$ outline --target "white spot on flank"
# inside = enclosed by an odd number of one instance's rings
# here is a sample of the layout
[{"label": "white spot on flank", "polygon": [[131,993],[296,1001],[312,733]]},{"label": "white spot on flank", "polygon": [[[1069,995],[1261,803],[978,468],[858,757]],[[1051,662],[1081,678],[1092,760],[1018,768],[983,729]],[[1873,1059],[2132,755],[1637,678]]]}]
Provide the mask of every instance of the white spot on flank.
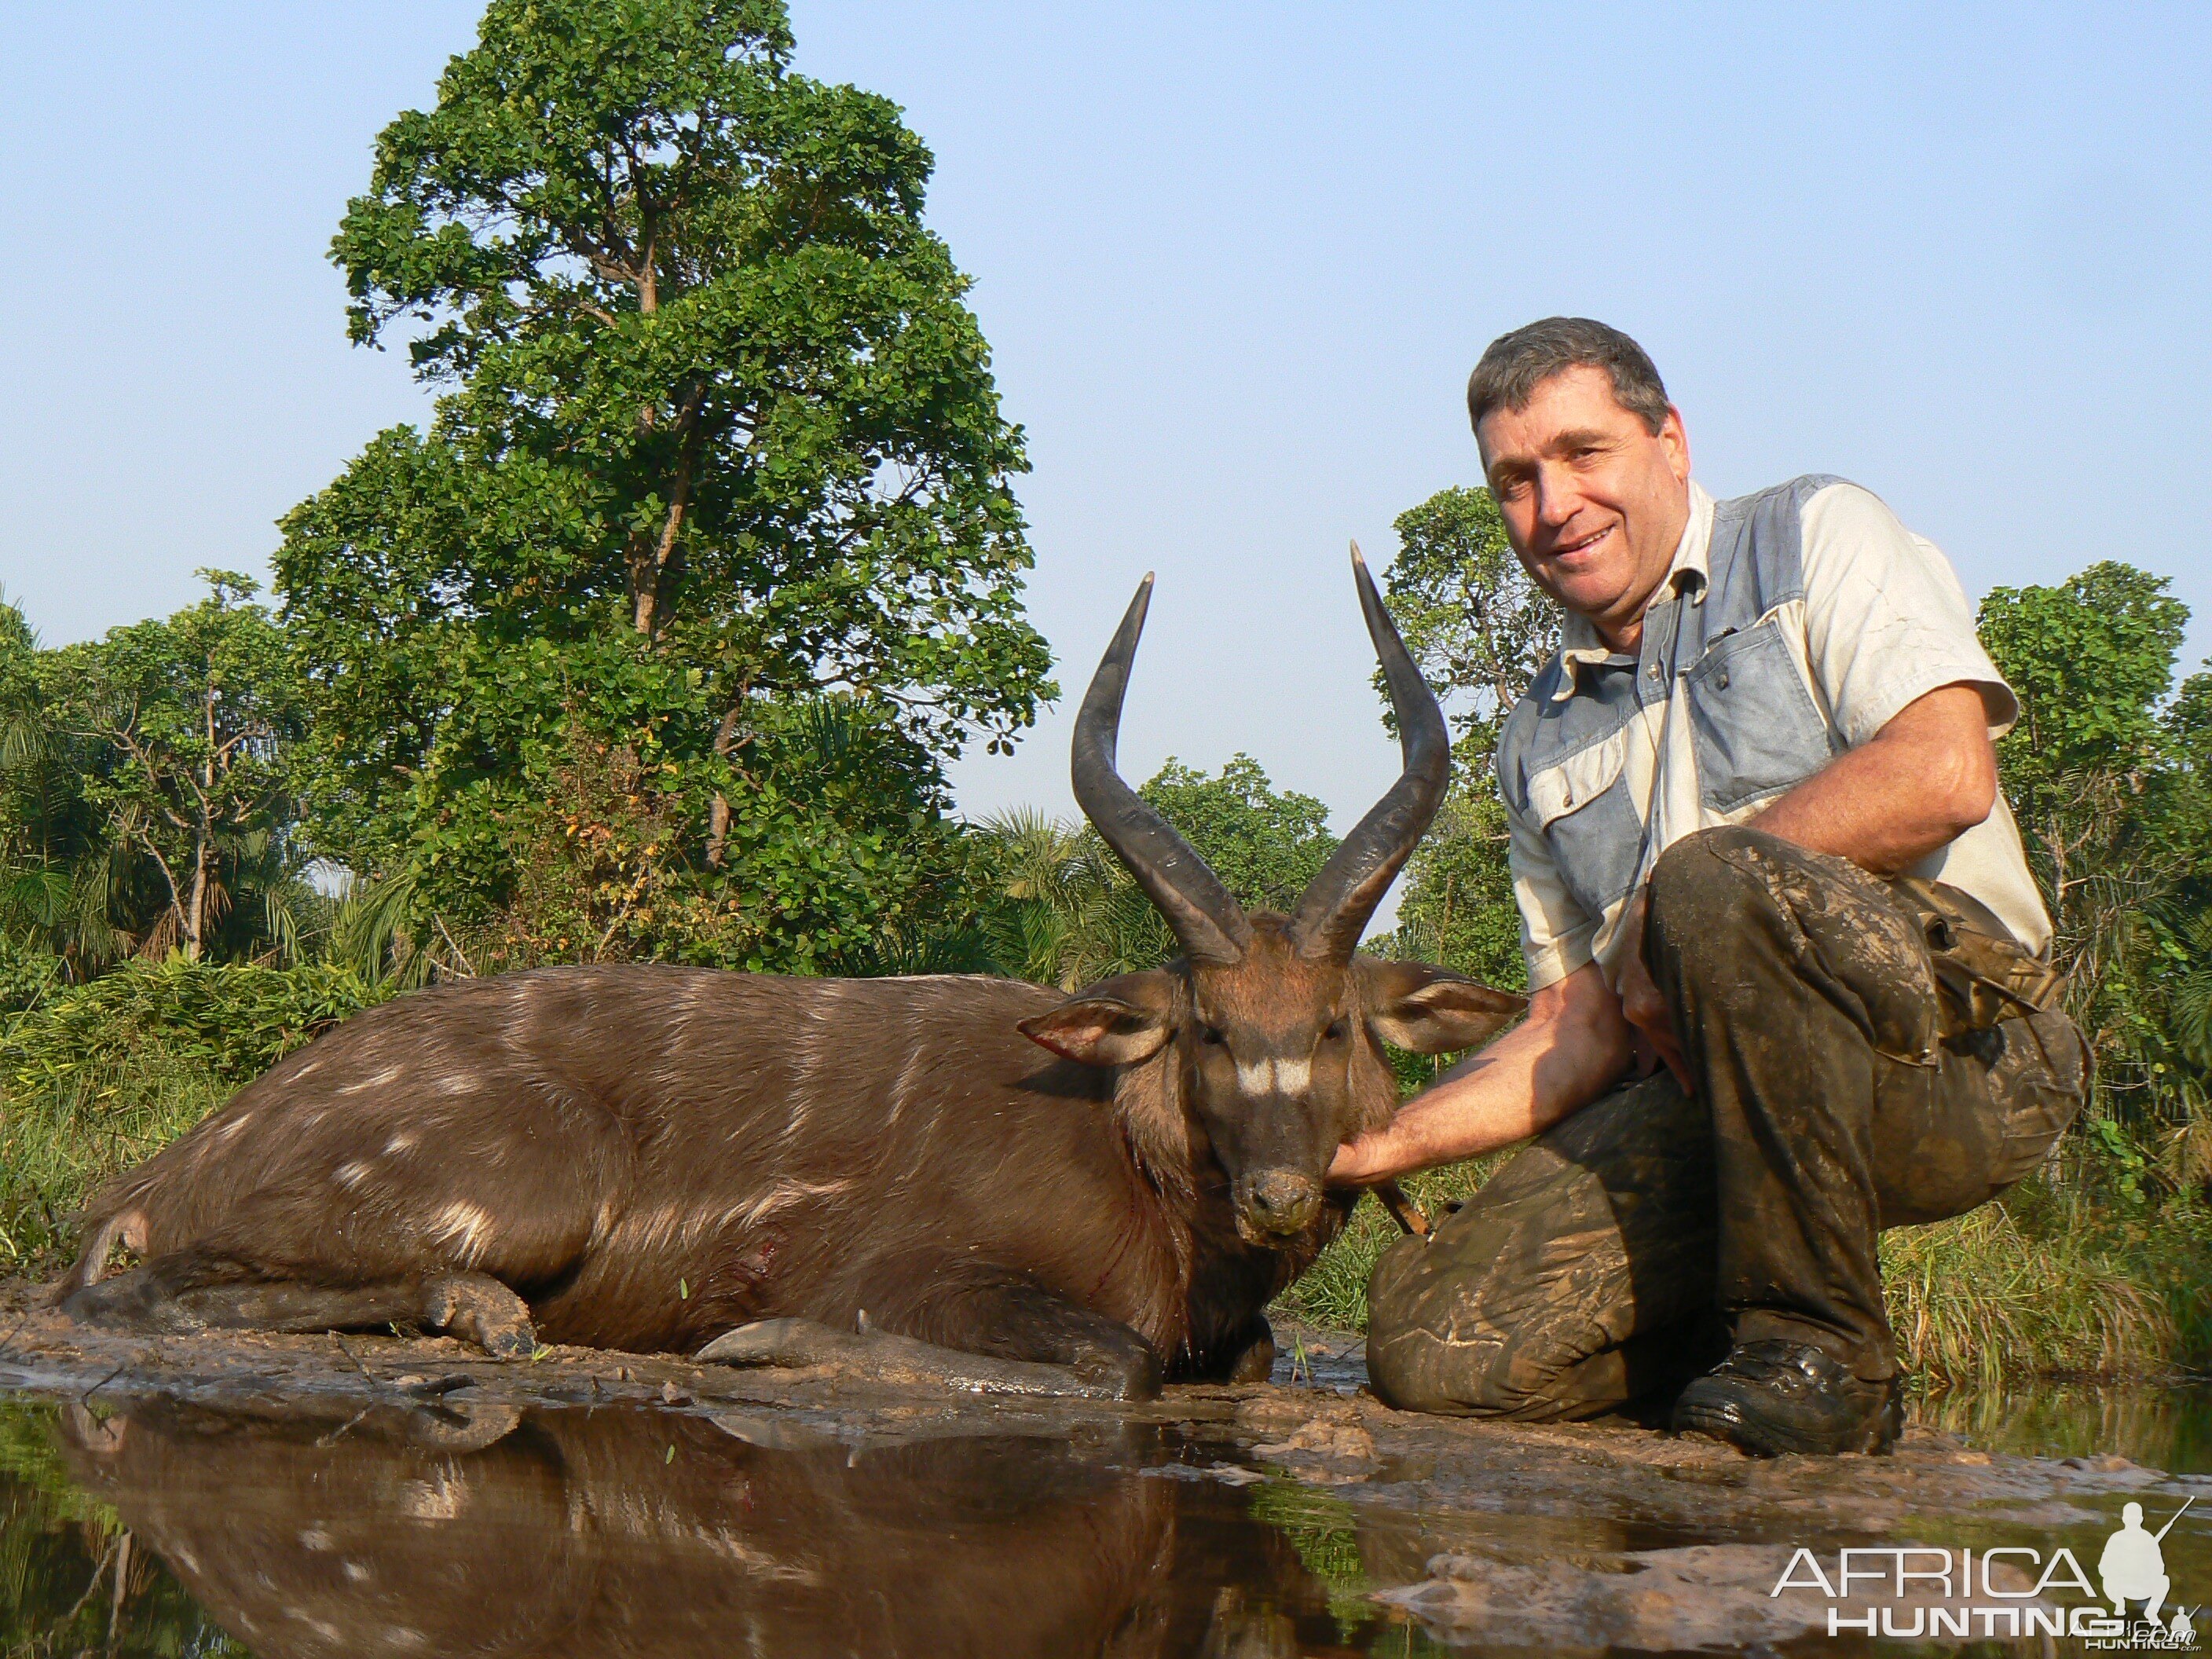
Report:
[{"label": "white spot on flank", "polygon": [[219,1142],[227,1143],[246,1128],[253,1115],[250,1111],[240,1115],[217,1130],[216,1138]]},{"label": "white spot on flank", "polygon": [[477,1079],[471,1075],[455,1073],[442,1078],[434,1085],[435,1092],[446,1095],[459,1095],[469,1092],[477,1087]]},{"label": "white spot on flank", "polygon": [[335,1182],[349,1190],[357,1187],[369,1176],[369,1166],[359,1160],[349,1160],[337,1170],[334,1176]]},{"label": "white spot on flank", "polygon": [[386,1156],[398,1156],[412,1149],[416,1143],[416,1137],[410,1133],[402,1133],[392,1136],[386,1141],[384,1150]]},{"label": "white spot on flank", "polygon": [[351,1095],[386,1086],[401,1078],[404,1069],[404,1066],[393,1065],[356,1083],[348,1085],[337,1091],[342,1094]]},{"label": "white spot on flank", "polygon": [[837,1180],[817,1183],[787,1178],[775,1182],[766,1194],[751,1202],[738,1205],[723,1212],[720,1221],[726,1226],[733,1222],[747,1226],[755,1225],[776,1212],[808,1200],[830,1198],[853,1186],[851,1180]]},{"label": "white spot on flank", "polygon": [[428,1231],[434,1238],[457,1246],[457,1257],[465,1265],[472,1265],[481,1255],[488,1241],[490,1222],[488,1213],[476,1205],[460,1200],[447,1205],[433,1219]]},{"label": "white spot on flank", "polygon": [[1283,1094],[1295,1096],[1304,1095],[1310,1085],[1310,1061],[1307,1060],[1282,1060],[1267,1058],[1254,1061],[1237,1060],[1237,1066],[1240,1087],[1248,1095]]}]

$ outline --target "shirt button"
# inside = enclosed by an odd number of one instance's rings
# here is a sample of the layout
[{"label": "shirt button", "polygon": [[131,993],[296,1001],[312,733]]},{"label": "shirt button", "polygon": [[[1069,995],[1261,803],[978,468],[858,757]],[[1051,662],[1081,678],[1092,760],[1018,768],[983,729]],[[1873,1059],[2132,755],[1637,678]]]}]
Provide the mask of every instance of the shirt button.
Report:
[{"label": "shirt button", "polygon": [[1723,690],[1728,689],[1729,683],[1729,675],[1726,670],[1723,670],[1716,677],[1715,684],[1717,689]]},{"label": "shirt button", "polygon": [[1648,677],[1654,680],[1660,679],[1662,672],[1661,667],[1657,663],[1654,663],[1649,666],[1647,672]]}]

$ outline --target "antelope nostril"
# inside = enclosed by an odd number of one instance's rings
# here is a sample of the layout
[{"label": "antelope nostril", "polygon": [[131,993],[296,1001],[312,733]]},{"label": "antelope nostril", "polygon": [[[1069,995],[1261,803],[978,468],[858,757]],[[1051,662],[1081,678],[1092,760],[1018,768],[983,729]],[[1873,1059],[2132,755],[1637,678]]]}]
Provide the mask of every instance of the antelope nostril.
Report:
[{"label": "antelope nostril", "polygon": [[1319,1184],[1310,1176],[1295,1170],[1271,1170],[1252,1178],[1247,1191],[1247,1211],[1255,1223],[1279,1231],[1294,1231],[1303,1226],[1310,1218],[1320,1200]]}]

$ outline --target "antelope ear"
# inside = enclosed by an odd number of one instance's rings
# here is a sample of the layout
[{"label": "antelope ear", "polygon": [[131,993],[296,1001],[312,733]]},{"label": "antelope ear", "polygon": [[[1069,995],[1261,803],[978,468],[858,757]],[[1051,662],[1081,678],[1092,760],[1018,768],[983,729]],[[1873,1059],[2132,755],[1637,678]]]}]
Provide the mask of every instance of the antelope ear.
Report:
[{"label": "antelope ear", "polygon": [[1363,1000],[1370,1028],[1384,1042],[1421,1054],[1443,1054],[1478,1048],[1519,1016],[1528,1005],[1525,998],[1492,988],[1448,969],[1421,963],[1362,961]]},{"label": "antelope ear", "polygon": [[1054,1010],[1019,1021],[1016,1029],[1034,1042],[1062,1057],[1079,1063],[1103,1066],[1131,1064],[1151,1057],[1165,1045],[1173,1030],[1173,987],[1160,983],[1170,976],[1155,972],[1124,975],[1091,987]]}]

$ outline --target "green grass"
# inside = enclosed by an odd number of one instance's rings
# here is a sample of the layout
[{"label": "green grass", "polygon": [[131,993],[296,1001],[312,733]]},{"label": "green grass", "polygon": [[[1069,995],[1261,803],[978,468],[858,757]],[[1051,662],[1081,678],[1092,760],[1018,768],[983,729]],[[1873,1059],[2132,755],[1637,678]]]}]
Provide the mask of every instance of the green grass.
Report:
[{"label": "green grass", "polygon": [[2161,1284],[2156,1255],[2200,1255],[2185,1226],[2152,1218],[2132,1252],[2115,1238],[2116,1230],[2079,1201],[2032,1187],[2026,1194],[1932,1225],[1893,1230],[1882,1240],[1886,1297],[1902,1364],[1923,1386],[1990,1388],[2028,1376],[2147,1376],[2179,1370],[2202,1357],[2185,1339],[2191,1324],[2172,1285]]},{"label": "green grass", "polygon": [[227,1099],[236,1086],[199,1060],[149,1048],[130,1060],[82,1069],[34,1086],[15,1079],[0,1084],[0,1274],[36,1279],[51,1277],[66,1265],[76,1245],[76,1213],[101,1182],[151,1156]]}]

